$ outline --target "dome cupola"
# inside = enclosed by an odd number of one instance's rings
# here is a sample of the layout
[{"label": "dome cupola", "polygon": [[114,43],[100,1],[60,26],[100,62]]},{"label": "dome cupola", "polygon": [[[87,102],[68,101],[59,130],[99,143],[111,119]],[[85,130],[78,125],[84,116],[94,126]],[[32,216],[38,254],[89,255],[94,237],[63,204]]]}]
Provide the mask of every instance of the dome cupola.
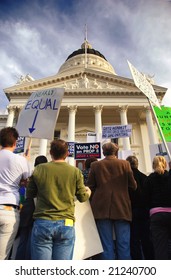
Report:
[{"label": "dome cupola", "polygon": [[86,40],[85,40],[81,46],[81,48],[75,51],[68,56],[65,62],[60,68],[58,72],[58,74],[69,72],[77,70],[83,71],[85,68],[107,73],[113,74],[116,75],[115,71],[111,65],[104,56],[103,54],[102,54],[98,51],[92,48],[91,44]]}]

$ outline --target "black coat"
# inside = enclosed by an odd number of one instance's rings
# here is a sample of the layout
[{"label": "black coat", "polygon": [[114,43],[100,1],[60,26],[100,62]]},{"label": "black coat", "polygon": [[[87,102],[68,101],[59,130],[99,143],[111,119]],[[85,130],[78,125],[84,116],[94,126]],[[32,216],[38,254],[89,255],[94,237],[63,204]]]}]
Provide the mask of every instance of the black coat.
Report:
[{"label": "black coat", "polygon": [[165,173],[161,175],[155,172],[150,174],[145,181],[144,186],[143,193],[146,204],[150,207],[148,208],[161,207],[171,207],[171,176],[170,172],[166,171],[165,172]]},{"label": "black coat", "polygon": [[144,198],[143,197],[142,193],[144,182],[147,177],[147,176],[136,168],[132,168],[133,174],[135,179],[137,183],[137,189],[134,191],[133,192],[130,188],[129,191],[131,201],[132,209],[137,208],[144,208],[145,206]]}]

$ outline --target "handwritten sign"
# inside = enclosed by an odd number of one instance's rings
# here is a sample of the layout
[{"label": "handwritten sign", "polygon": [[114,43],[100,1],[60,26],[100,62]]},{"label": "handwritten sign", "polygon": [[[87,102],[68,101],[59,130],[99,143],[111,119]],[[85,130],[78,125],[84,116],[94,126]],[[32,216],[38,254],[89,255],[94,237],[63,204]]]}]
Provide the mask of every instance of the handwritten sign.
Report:
[{"label": "handwritten sign", "polygon": [[25,141],[25,137],[19,136],[21,137],[18,137],[16,144],[16,149],[15,147],[14,153],[23,153],[24,151]]},{"label": "handwritten sign", "polygon": [[114,125],[112,126],[103,126],[102,129],[102,138],[122,138],[129,137],[131,136],[132,126],[133,125]]},{"label": "handwritten sign", "polygon": [[155,107],[153,107],[158,120],[159,124],[161,128],[166,141],[169,142],[171,142],[171,108],[169,107],[167,107],[161,106],[161,109],[158,109],[160,108],[153,106]]},{"label": "handwritten sign", "polygon": [[32,93],[26,104],[20,113],[16,128],[21,136],[44,139],[48,139],[53,140],[54,131],[58,115],[59,115],[60,107],[64,93],[64,88],[53,88],[51,89],[41,90]]},{"label": "handwritten sign", "polygon": [[133,79],[135,84],[155,105],[160,108],[160,105],[154,90],[152,86],[145,76],[141,73],[128,61],[127,60]]},{"label": "handwritten sign", "polygon": [[101,147],[99,142],[95,142],[97,143],[75,143],[74,148],[74,158],[77,159],[86,159],[92,157],[101,158]]}]

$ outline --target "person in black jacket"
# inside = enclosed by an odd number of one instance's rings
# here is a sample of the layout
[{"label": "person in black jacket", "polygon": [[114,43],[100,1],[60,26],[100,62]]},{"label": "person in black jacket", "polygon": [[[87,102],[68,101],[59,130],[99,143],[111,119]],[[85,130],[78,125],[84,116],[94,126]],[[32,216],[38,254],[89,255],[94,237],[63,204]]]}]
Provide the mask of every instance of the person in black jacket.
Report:
[{"label": "person in black jacket", "polygon": [[88,158],[85,160],[85,168],[82,172],[84,178],[84,182],[85,186],[87,185],[88,177],[90,171],[91,163],[98,160],[96,159],[98,158],[92,157]]},{"label": "person in black jacket", "polygon": [[[20,239],[15,258],[17,260],[30,260],[31,258],[31,243],[30,245],[31,239],[30,241],[32,229],[34,220],[33,219],[33,213],[35,209],[35,206],[34,199],[30,198],[26,198],[20,211],[20,221],[18,235]],[[46,163],[48,161],[46,157],[47,156],[41,155],[39,156],[37,156],[35,160],[34,167],[35,167],[40,164]]]},{"label": "person in black jacket", "polygon": [[129,156],[125,159],[130,163],[133,174],[135,179],[137,183],[137,187],[136,191],[129,190],[130,197],[131,201],[132,213],[131,232],[130,241],[131,252],[131,256],[133,260],[140,260],[144,259],[149,260],[154,259],[153,249],[151,240],[150,239],[150,229],[149,224],[150,226],[149,213],[149,209],[145,206],[145,202],[142,195],[142,191],[144,182],[147,177],[147,176],[138,169],[138,161],[137,157],[133,156]]},{"label": "person in black jacket", "polygon": [[[169,260],[169,243],[171,235],[171,170],[167,171],[167,163],[165,157],[161,156],[155,156],[153,160],[153,166],[154,172],[149,175],[145,181],[144,186],[144,197],[148,207],[150,208],[150,227],[155,257],[156,260]],[[169,166],[171,169],[171,162]]]}]

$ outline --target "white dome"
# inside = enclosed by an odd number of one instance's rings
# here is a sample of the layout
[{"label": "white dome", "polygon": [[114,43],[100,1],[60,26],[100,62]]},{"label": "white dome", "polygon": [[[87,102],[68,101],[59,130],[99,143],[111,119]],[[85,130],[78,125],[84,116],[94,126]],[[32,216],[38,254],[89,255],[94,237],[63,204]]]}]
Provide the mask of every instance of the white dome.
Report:
[{"label": "white dome", "polygon": [[[83,71],[85,68],[92,69],[98,71],[112,74],[117,75],[115,71],[112,66],[100,52],[92,48],[92,46],[87,42],[89,41],[85,41],[82,45],[81,48],[69,55],[65,62],[60,68],[58,72],[58,74],[74,71],[73,70]],[[87,48],[84,47],[87,46]],[[85,66],[86,63],[86,68]]]}]

